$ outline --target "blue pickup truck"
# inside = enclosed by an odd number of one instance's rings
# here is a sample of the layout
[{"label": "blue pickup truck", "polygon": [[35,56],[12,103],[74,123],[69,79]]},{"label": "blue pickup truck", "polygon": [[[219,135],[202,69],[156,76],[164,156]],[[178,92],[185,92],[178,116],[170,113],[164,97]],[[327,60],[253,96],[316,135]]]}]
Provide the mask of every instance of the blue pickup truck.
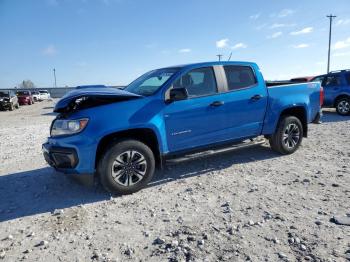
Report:
[{"label": "blue pickup truck", "polygon": [[333,71],[328,74],[317,76],[310,81],[317,81],[321,83],[321,85],[324,89],[324,107],[336,108],[337,113],[344,116],[350,115],[350,70],[342,70],[338,71]]},{"label": "blue pickup truck", "polygon": [[319,82],[267,87],[259,68],[255,63],[243,62],[207,62],[169,67],[151,71],[136,79],[123,90],[111,88],[96,88],[76,89],[67,94],[56,104],[54,111],[60,113],[52,123],[48,140],[43,146],[43,153],[47,162],[56,169],[65,173],[76,174],[80,177],[97,177],[108,191],[124,194],[133,193],[146,186],[153,176],[156,167],[162,167],[167,163],[174,163],[263,143],[268,138],[273,150],[281,154],[290,154],[297,150],[308,131],[308,124],[319,116],[322,94]]}]

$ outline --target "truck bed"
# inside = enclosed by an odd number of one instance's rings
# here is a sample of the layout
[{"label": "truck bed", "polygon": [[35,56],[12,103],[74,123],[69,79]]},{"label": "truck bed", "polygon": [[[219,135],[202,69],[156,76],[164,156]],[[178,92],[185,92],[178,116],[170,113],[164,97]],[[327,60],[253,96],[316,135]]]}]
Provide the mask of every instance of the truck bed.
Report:
[{"label": "truck bed", "polygon": [[307,122],[309,123],[313,121],[319,112],[320,106],[320,82],[296,83],[291,84],[286,81],[281,81],[278,85],[276,81],[272,84],[266,86],[269,88],[267,88],[269,96],[269,102],[265,119],[264,124],[264,128],[263,133],[266,134],[273,132],[277,124],[276,120],[281,111],[288,107],[293,106],[302,108],[306,110],[306,114]]}]

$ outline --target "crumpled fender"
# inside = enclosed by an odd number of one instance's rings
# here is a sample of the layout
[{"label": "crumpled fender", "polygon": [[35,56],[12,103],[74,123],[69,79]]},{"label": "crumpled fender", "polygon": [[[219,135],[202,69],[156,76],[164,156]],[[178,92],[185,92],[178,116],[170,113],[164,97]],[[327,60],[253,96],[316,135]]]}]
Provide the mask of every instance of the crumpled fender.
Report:
[{"label": "crumpled fender", "polygon": [[105,87],[104,88],[101,87],[99,88],[76,89],[69,92],[60,99],[55,106],[53,111],[59,113],[67,113],[78,110],[84,108],[88,108],[96,106],[115,102],[128,100],[138,98],[142,96],[123,90],[115,88]]}]

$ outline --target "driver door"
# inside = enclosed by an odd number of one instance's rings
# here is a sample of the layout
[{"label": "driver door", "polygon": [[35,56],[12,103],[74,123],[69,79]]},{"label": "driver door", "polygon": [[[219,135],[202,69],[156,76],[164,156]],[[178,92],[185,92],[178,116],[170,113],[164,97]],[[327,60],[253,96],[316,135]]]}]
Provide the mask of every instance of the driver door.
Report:
[{"label": "driver door", "polygon": [[188,99],[172,102],[167,105],[164,112],[164,116],[168,146],[169,151],[173,152],[190,149],[217,142],[221,140],[222,136],[221,132],[224,126],[225,118],[224,105],[220,103],[222,96],[218,91],[217,84],[214,71],[212,67],[203,67],[187,72],[174,82],[173,88],[183,87],[187,89],[189,95]]}]

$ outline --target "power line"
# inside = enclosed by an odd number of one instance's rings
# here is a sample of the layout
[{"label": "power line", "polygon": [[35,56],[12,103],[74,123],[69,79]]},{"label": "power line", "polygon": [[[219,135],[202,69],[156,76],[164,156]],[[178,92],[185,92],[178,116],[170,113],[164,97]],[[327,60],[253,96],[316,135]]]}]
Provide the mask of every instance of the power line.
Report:
[{"label": "power line", "polygon": [[329,18],[330,22],[329,31],[329,38],[328,53],[328,57],[327,70],[327,74],[329,73],[330,69],[330,60],[331,44],[332,28],[332,24],[333,18],[336,18],[336,16],[335,16],[331,14],[326,17]]}]

